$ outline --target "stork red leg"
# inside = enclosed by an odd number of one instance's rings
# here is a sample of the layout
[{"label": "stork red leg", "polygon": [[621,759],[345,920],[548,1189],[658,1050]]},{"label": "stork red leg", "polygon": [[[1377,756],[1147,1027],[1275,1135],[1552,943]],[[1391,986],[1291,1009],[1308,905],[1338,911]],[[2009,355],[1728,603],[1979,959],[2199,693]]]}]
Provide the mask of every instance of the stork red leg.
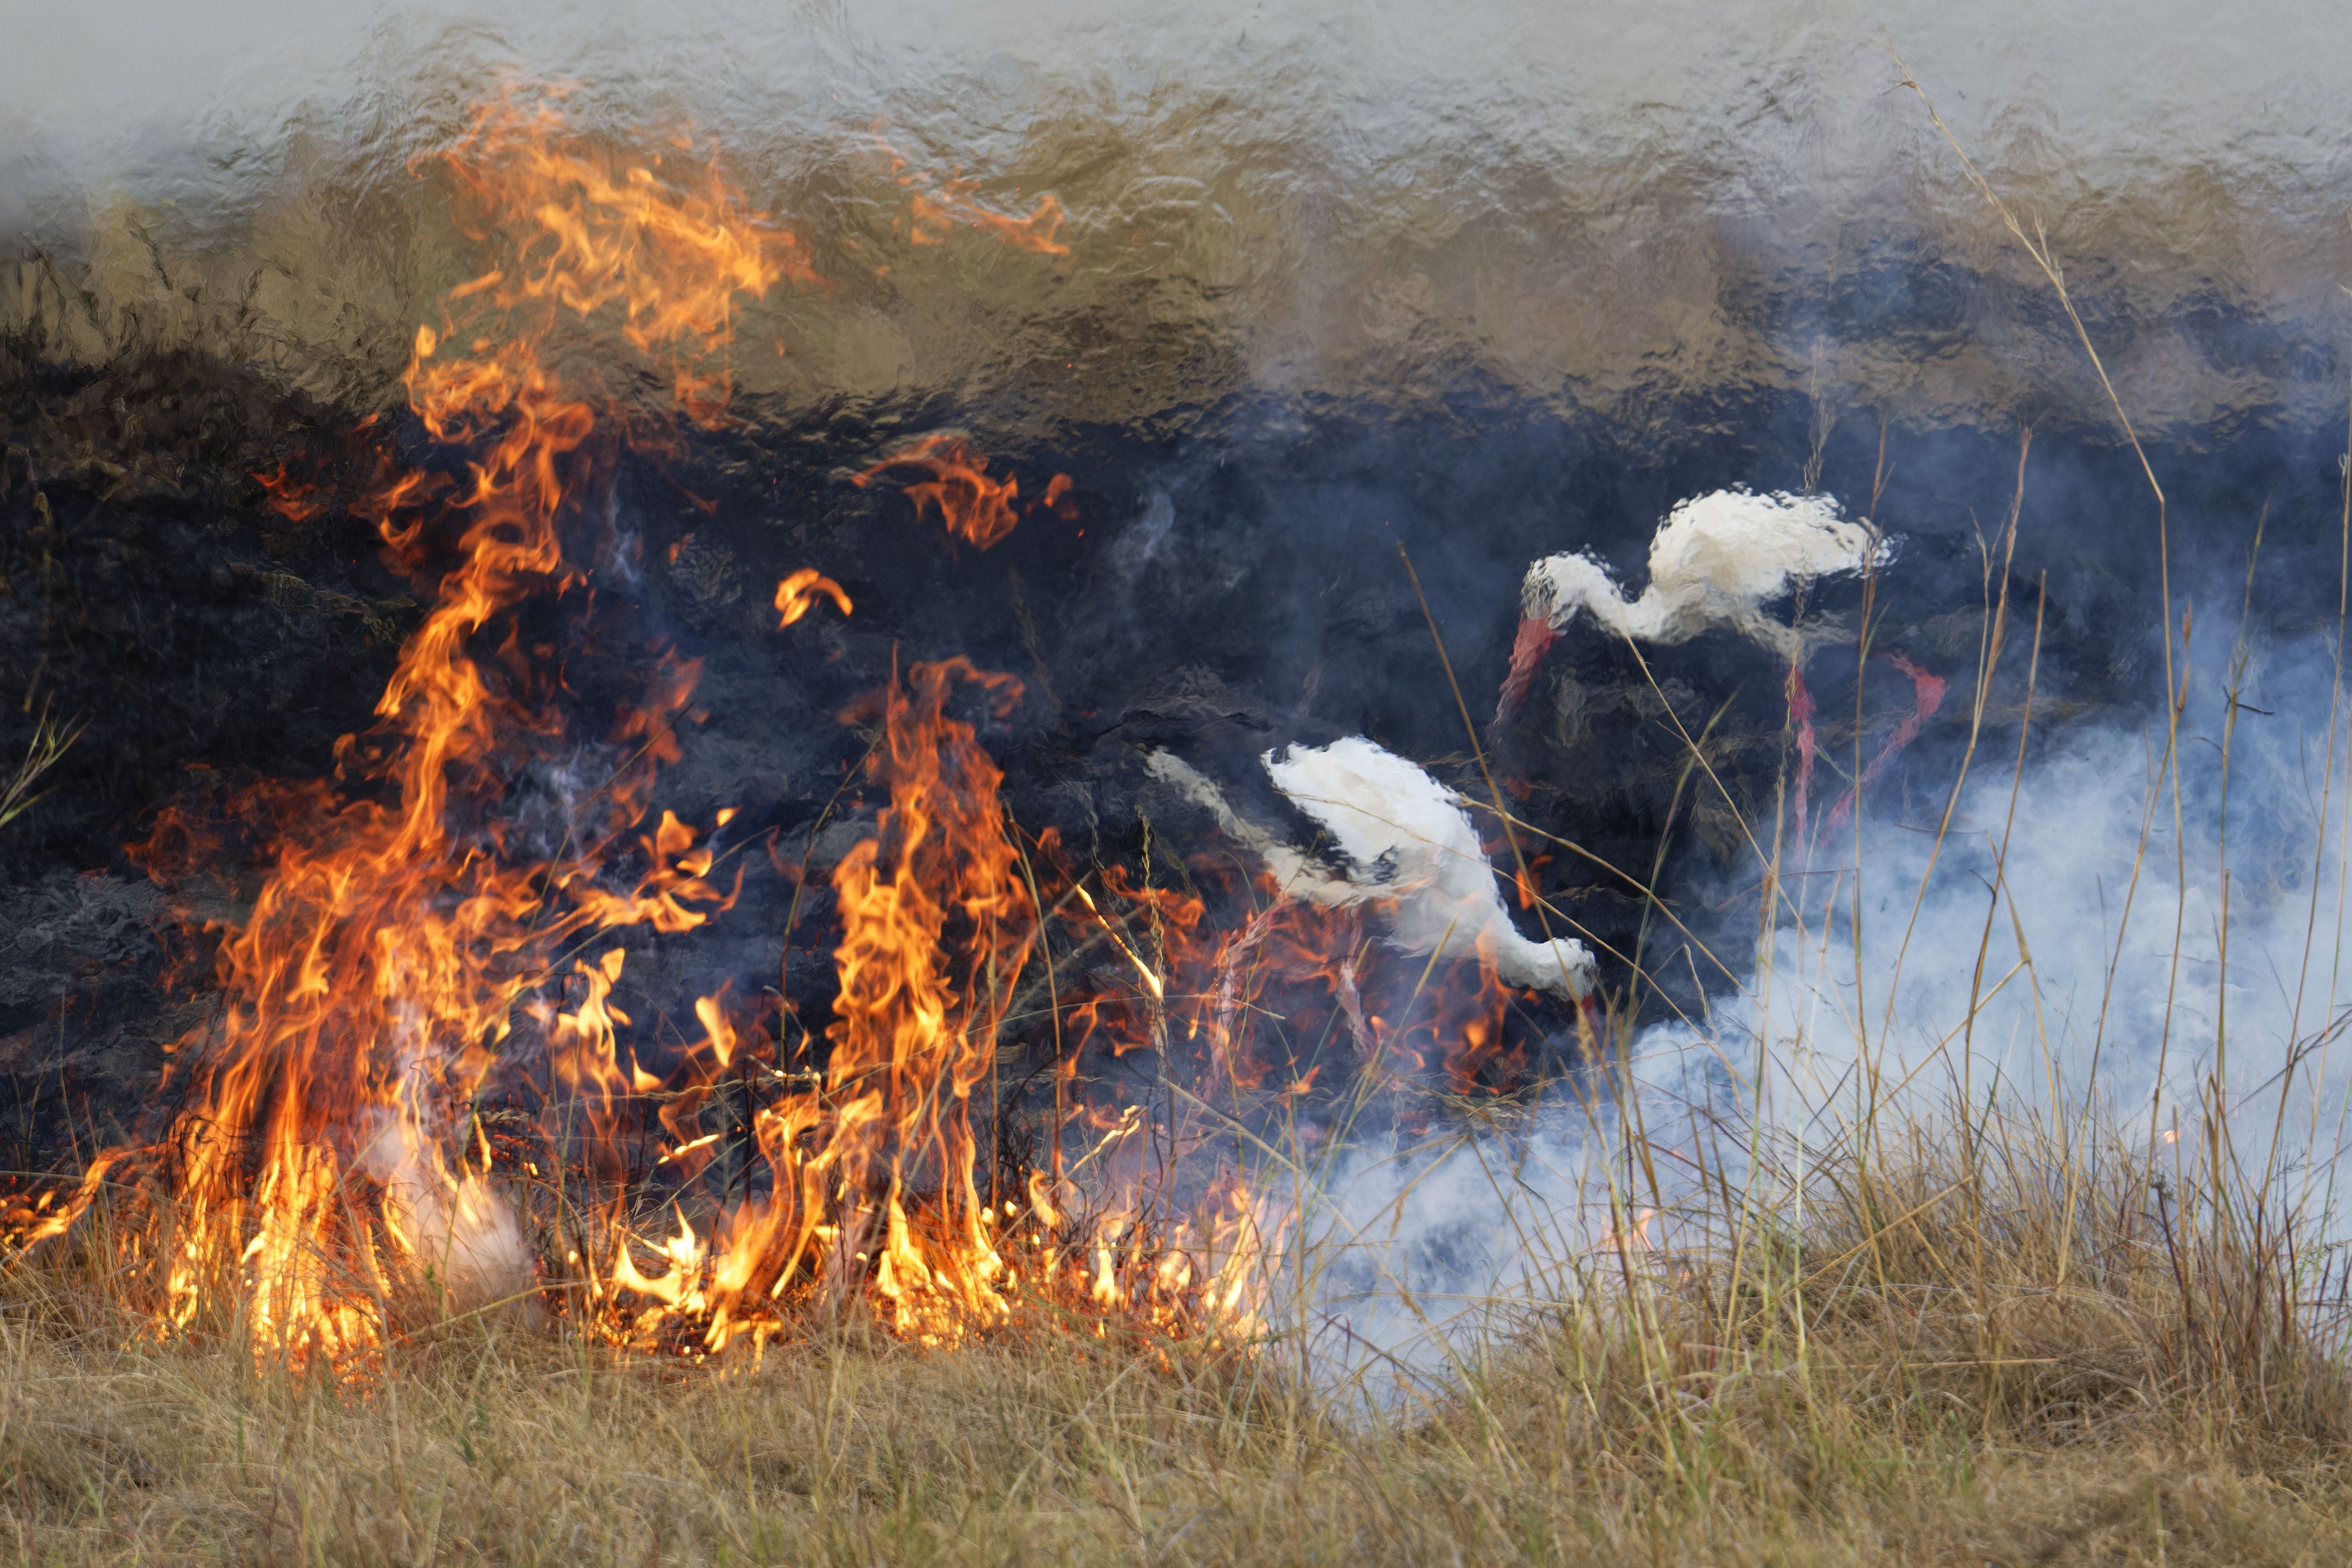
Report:
[{"label": "stork red leg", "polygon": [[1786,690],[1790,723],[1795,728],[1799,759],[1794,789],[1794,827],[1798,858],[1801,860],[1804,852],[1810,787],[1816,754],[1814,718],[1815,707],[1802,676],[1801,666],[1792,664],[1787,678]]},{"label": "stork red leg", "polygon": [[1914,684],[1915,710],[1900,724],[1865,766],[1855,787],[1843,794],[1831,811],[1824,832],[1840,829],[1854,807],[1859,791],[1871,788],[1939,708],[1948,689],[1948,682],[1923,670],[1900,653],[1889,651],[1882,655]]}]

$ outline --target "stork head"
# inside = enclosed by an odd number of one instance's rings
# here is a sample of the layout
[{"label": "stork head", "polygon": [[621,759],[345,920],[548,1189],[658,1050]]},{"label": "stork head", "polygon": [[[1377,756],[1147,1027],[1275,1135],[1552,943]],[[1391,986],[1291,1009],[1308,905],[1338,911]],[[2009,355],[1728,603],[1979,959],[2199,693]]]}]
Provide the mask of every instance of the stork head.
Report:
[{"label": "stork head", "polygon": [[1551,571],[1552,558],[1542,558],[1532,563],[1523,578],[1521,591],[1523,619],[1549,621],[1557,605],[1557,593]]},{"label": "stork head", "polygon": [[1585,944],[1572,937],[1557,937],[1537,945],[1536,984],[1557,992],[1563,990],[1581,1005],[1592,998],[1597,969],[1595,958]]},{"label": "stork head", "polygon": [[1522,705],[1546,653],[1579,608],[1595,608],[1600,602],[1619,603],[1613,585],[1599,564],[1581,553],[1565,553],[1539,559],[1529,568],[1522,583],[1522,617],[1515,640],[1508,674],[1501,693],[1496,718],[1498,725],[1508,719]]},{"label": "stork head", "polygon": [[1581,941],[1561,936],[1538,946],[1539,967],[1549,969],[1546,988],[1559,992],[1565,980],[1565,991],[1577,1006],[1586,1050],[1607,1043],[1608,1036],[1607,1015],[1597,983],[1597,966],[1594,956]]}]

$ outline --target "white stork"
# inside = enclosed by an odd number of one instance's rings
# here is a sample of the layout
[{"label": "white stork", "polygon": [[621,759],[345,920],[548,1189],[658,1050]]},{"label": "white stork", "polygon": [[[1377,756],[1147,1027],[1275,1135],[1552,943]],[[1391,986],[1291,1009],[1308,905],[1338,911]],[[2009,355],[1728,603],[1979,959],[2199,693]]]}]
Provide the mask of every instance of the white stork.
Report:
[{"label": "white stork", "polygon": [[[1581,611],[1605,630],[1630,640],[1673,646],[1716,628],[1734,632],[1772,653],[1787,666],[1786,694],[1801,754],[1794,802],[1801,839],[1814,753],[1813,706],[1801,673],[1812,645],[1837,631],[1833,624],[1779,620],[1764,611],[1806,581],[1859,572],[1886,562],[1892,547],[1867,521],[1846,520],[1833,497],[1734,490],[1712,492],[1678,503],[1658,528],[1649,552],[1649,581],[1638,598],[1628,601],[1602,564],[1583,551],[1561,553],[1534,562],[1522,583],[1523,613],[1496,713],[1498,725],[1520,707],[1546,652]],[[1945,685],[1895,654],[1893,662],[1914,682],[1917,708],[1863,776],[1874,779],[1935,710]],[[1832,817],[1842,817],[1851,800],[1842,800]]]},{"label": "white stork", "polygon": [[1391,946],[1403,954],[1458,959],[1484,955],[1507,984],[1550,991],[1591,1008],[1595,963],[1590,949],[1571,936],[1537,942],[1519,934],[1505,904],[1496,875],[1460,797],[1418,767],[1361,737],[1347,737],[1321,748],[1294,746],[1266,752],[1260,760],[1280,792],[1330,833],[1348,867],[1336,876],[1233,810],[1214,783],[1167,751],[1153,752],[1149,769],[1210,810],[1228,834],[1248,845],[1267,865],[1285,892],[1325,907],[1370,906],[1380,914]]}]

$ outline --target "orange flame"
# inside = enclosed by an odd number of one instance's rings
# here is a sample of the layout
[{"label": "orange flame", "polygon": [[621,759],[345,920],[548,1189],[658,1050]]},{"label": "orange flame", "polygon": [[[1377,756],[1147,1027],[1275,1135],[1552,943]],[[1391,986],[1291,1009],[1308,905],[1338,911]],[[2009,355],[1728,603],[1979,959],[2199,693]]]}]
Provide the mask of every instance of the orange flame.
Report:
[{"label": "orange flame", "polygon": [[[249,915],[220,945],[221,1019],[177,1048],[194,1093],[166,1139],[182,1217],[165,1287],[167,1320],[185,1326],[231,1290],[245,1306],[257,1352],[339,1365],[383,1343],[384,1302],[414,1274],[486,1296],[528,1282],[530,1268],[511,1211],[469,1164],[463,1113],[546,975],[546,955],[584,929],[637,924],[684,930],[723,905],[692,831],[667,813],[641,847],[649,868],[628,895],[599,887],[641,813],[655,767],[677,754],[668,727],[692,688],[693,666],[665,663],[643,706],[623,718],[624,759],[557,861],[511,865],[490,822],[512,765],[562,727],[560,716],[476,648],[496,643],[512,605],[578,585],[561,532],[604,470],[596,403],[544,363],[539,345],[561,321],[617,321],[620,336],[643,354],[668,361],[680,405],[705,419],[723,402],[734,299],[797,272],[793,244],[743,207],[713,170],[679,178],[572,135],[552,103],[485,107],[438,160],[500,264],[449,293],[441,329],[420,325],[406,381],[413,410],[436,441],[470,447],[469,481],[433,506],[443,486],[418,474],[390,476],[371,506],[395,559],[422,570],[449,524],[458,535],[432,608],[403,650],[371,731],[338,745],[338,767],[352,791],[278,791],[268,874]],[[620,949],[577,969],[588,998],[549,1031],[555,1072],[608,1100],[623,1087],[611,1050]],[[265,483],[289,517],[301,497],[281,471]],[[165,822],[148,850],[164,862],[184,823]]]},{"label": "orange flame", "polygon": [[[1018,683],[957,660],[913,667],[910,695],[892,687],[885,696],[886,744],[872,764],[888,779],[892,794],[879,837],[858,844],[835,873],[845,928],[838,955],[841,986],[827,1078],[845,1127],[878,1124],[886,1134],[874,1147],[860,1140],[842,1151],[841,1190],[886,1227],[875,1281],[905,1331],[946,1313],[984,1321],[1003,1312],[994,1284],[1003,1266],[981,1224],[968,1100],[994,1061],[995,1022],[1028,949],[1032,919],[997,799],[1002,776],[966,723],[945,716],[951,682],[976,683],[995,700],[1000,715],[1020,695]],[[937,1182],[936,1243],[926,1249],[908,1226],[907,1195],[917,1182]],[[940,958],[951,914],[963,927],[970,968],[960,984],[942,972]],[[984,989],[981,977],[993,970],[1004,981]]]},{"label": "orange flame", "polygon": [[[737,299],[812,276],[798,241],[748,208],[713,166],[628,153],[575,133],[548,99],[490,104],[436,159],[490,262],[416,329],[405,385],[421,429],[463,462],[403,471],[380,449],[372,487],[352,508],[375,521],[394,561],[435,588],[365,732],[339,742],[335,783],[264,786],[232,802],[216,830],[175,809],[139,851],[159,880],[237,859],[230,841],[261,845],[262,889],[216,952],[220,1016],[173,1048],[186,1105],[156,1145],[105,1153],[66,1197],[10,1207],[0,1224],[26,1244],[62,1233],[130,1164],[159,1171],[173,1201],[158,1316],[183,1329],[242,1312],[257,1354],[341,1369],[361,1365],[395,1333],[400,1304],[422,1287],[485,1302],[531,1288],[539,1268],[502,1166],[540,1168],[486,1133],[478,1099],[502,1059],[543,1073],[542,1153],[589,1175],[604,1218],[557,1245],[583,1278],[583,1320],[628,1343],[766,1342],[787,1298],[870,1291],[898,1333],[952,1343],[1008,1317],[1025,1278],[1069,1301],[1245,1337],[1280,1225],[1230,1172],[1210,1184],[1212,1209],[1181,1220],[1139,1196],[1153,1113],[1138,1104],[1072,1103],[1081,1051],[1171,1051],[1171,1022],[1236,1091],[1265,1082],[1303,1100],[1319,1069],[1265,1050],[1253,1016],[1339,1030],[1366,1062],[1418,1063],[1423,1037],[1442,1038],[1450,1070],[1501,1037],[1498,985],[1392,1020],[1381,1017],[1359,916],[1271,898],[1234,934],[1206,931],[1202,898],[1102,873],[1098,896],[1053,864],[1054,835],[1034,841],[1043,871],[1022,864],[971,706],[1003,717],[1021,687],[960,659],[916,665],[845,719],[879,725],[867,772],[889,801],[836,871],[839,988],[821,1074],[779,1071],[762,1014],[714,993],[693,1003],[701,1036],[646,1066],[625,1037],[628,946],[598,932],[695,930],[734,905],[718,841],[651,800],[698,669],[664,656],[603,738],[611,777],[574,802],[552,855],[513,829],[510,782],[552,757],[592,756],[518,624],[526,600],[570,607],[591,598],[578,555],[624,440],[671,446],[676,425],[630,405],[644,364],[607,373],[598,354],[555,351],[558,332],[607,333],[667,375],[677,412],[708,423],[724,413]],[[1098,990],[1057,1000],[1052,1167],[1009,1174],[1003,1213],[982,1202],[977,1092],[993,1071],[1014,991],[1048,929],[1040,902],[1124,962]],[[907,495],[983,549],[1038,507],[1075,516],[1066,474],[1030,504],[961,436],[926,435],[856,478],[910,469]],[[910,180],[919,240],[960,223],[1056,255],[1064,214],[1050,196],[1023,219],[982,204],[975,182]],[[641,1239],[625,1221],[649,1142],[675,1229]],[[845,591],[807,567],[778,584],[781,626]],[[289,518],[324,506],[280,468],[259,481]],[[738,1108],[733,1132],[701,1120],[712,1103]],[[1093,1142],[1066,1161],[1065,1126]],[[713,1169],[743,1182],[714,1196]]]},{"label": "orange flame", "polygon": [[320,515],[327,509],[327,502],[315,498],[320,490],[319,486],[291,478],[286,463],[281,461],[273,472],[267,474],[257,472],[250,475],[263,488],[267,495],[267,505],[289,521],[300,522]]},{"label": "orange flame", "polygon": [[852,601],[837,582],[810,568],[802,568],[780,581],[773,604],[782,614],[779,629],[792,625],[808,612],[819,597],[829,597],[845,618],[853,613]]},{"label": "orange flame", "polygon": [[993,479],[985,473],[988,459],[961,436],[934,434],[923,436],[853,477],[852,482],[864,488],[882,474],[896,469],[913,469],[930,477],[903,486],[904,493],[914,502],[919,520],[927,507],[935,510],[949,531],[985,550],[1008,535],[1019,522],[1017,476]]},{"label": "orange flame", "polygon": [[1015,248],[1053,256],[1067,255],[1070,247],[1060,236],[1068,214],[1053,193],[1042,194],[1026,215],[1017,215],[988,204],[980,194],[988,182],[957,172],[944,177],[917,166],[878,136],[883,121],[876,121],[877,144],[888,159],[892,176],[910,192],[908,237],[917,245],[941,245],[957,227],[973,228]]},{"label": "orange flame", "polygon": [[840,1290],[866,1271],[900,1332],[940,1343],[1006,1316],[1003,1262],[992,1239],[976,1184],[971,1093],[992,1065],[1001,1012],[1029,952],[1035,925],[997,800],[1001,775],[969,724],[946,712],[957,685],[977,685],[1002,716],[1019,696],[1018,683],[957,660],[917,666],[877,698],[885,731],[868,768],[891,792],[874,837],[855,847],[834,873],[844,925],[831,1053],[822,1091],[793,1096],[760,1113],[755,1133],[773,1181],[769,1197],[731,1216],[728,1239],[716,1257],[688,1230],[663,1247],[673,1266],[664,1276],[646,1276],[622,1249],[613,1283],[691,1315],[709,1315],[706,1342],[716,1350],[750,1325],[761,1302],[805,1266],[816,1268]]}]

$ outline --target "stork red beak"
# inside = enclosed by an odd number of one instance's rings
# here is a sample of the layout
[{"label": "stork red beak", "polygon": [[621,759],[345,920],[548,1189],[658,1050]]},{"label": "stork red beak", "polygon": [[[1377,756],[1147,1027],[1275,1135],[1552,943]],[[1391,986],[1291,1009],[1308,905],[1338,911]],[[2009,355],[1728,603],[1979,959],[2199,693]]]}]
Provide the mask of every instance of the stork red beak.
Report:
[{"label": "stork red beak", "polygon": [[1500,723],[1516,712],[1523,702],[1546,652],[1560,634],[1545,618],[1523,618],[1517,631],[1511,657],[1509,670],[1497,706],[1496,722]]}]

